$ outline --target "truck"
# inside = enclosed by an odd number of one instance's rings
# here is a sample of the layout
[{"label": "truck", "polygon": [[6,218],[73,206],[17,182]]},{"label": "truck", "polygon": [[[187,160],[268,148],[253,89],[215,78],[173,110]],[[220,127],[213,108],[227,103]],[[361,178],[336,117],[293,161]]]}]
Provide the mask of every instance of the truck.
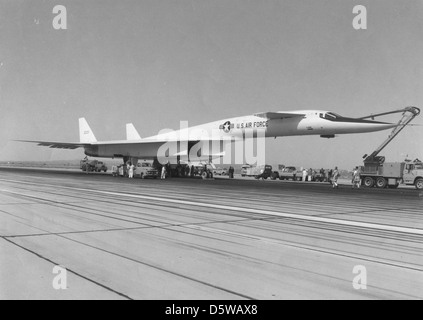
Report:
[{"label": "truck", "polygon": [[270,165],[262,165],[256,166],[250,165],[246,164],[248,165],[243,165],[241,169],[241,176],[244,177],[246,176],[253,177],[257,179],[266,179],[272,176],[272,166]]},{"label": "truck", "polygon": [[278,168],[280,170],[272,172],[272,180],[280,179],[281,180],[290,180],[297,181],[297,179],[301,179],[302,177],[301,172],[299,173],[297,172],[297,168],[293,166],[290,166],[286,167],[282,165],[279,165]]},{"label": "truck", "polygon": [[416,117],[420,114],[420,109],[416,107],[411,106],[403,109],[377,115],[373,115],[373,117],[395,113],[402,113],[402,117],[397,126],[392,131],[386,140],[374,151],[369,155],[363,155],[364,164],[361,168],[360,173],[361,182],[365,187],[390,188],[396,188],[402,183],[408,185],[414,185],[419,190],[423,190],[423,165],[421,161],[417,159],[413,162],[409,161],[399,162],[393,163],[385,162],[385,156],[379,156],[379,154],[406,126]]},{"label": "truck", "polygon": [[398,188],[399,184],[414,185],[416,189],[423,190],[423,163],[416,161],[414,162],[408,161],[406,162],[398,162],[394,163],[384,162],[376,166],[374,165],[365,165],[361,168],[361,172],[360,176],[362,180],[362,184],[366,187],[389,188]]},{"label": "truck", "polygon": [[209,164],[198,164],[195,168],[196,175],[198,175],[202,177],[202,179],[213,179],[214,177],[214,172],[216,169],[213,165]]},{"label": "truck", "polygon": [[93,159],[94,160],[88,160],[90,159],[86,158],[80,161],[80,168],[82,171],[95,172],[100,172],[102,171],[107,172],[108,168],[107,167],[103,162]]},{"label": "truck", "polygon": [[228,169],[226,168],[217,168],[213,170],[213,174],[216,176],[217,175],[221,176],[225,176],[228,175]]},{"label": "truck", "polygon": [[138,162],[134,172],[134,177],[138,177],[142,179],[148,178],[152,178],[156,179],[159,175],[159,173],[157,169],[153,167],[153,164],[149,162]]},{"label": "truck", "polygon": [[105,162],[100,161],[97,161],[96,165],[95,163],[95,171],[98,172],[104,171],[102,172],[107,172],[108,168],[107,167],[104,163]]}]

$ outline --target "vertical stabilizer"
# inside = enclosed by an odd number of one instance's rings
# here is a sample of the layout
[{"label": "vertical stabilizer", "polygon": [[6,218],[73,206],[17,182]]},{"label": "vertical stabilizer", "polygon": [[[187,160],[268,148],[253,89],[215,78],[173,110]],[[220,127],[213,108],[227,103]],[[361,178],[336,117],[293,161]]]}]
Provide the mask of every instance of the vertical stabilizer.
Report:
[{"label": "vertical stabilizer", "polygon": [[130,141],[137,140],[141,140],[141,137],[136,129],[132,123],[128,123],[130,124],[126,124],[126,130],[127,140],[132,140]]},{"label": "vertical stabilizer", "polygon": [[90,143],[97,142],[97,140],[87,122],[85,118],[80,118],[79,121],[80,141],[80,143]]}]

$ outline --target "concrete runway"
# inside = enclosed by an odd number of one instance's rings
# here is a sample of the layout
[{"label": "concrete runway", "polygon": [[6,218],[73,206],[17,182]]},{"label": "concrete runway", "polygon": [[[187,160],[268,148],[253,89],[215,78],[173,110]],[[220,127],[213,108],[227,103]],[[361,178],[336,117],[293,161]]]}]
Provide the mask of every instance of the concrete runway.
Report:
[{"label": "concrete runway", "polygon": [[[183,179],[147,180],[116,178],[103,174],[88,175],[72,171],[0,168],[0,299],[423,299],[423,194],[415,189],[382,190],[374,189],[353,190],[347,185],[333,191],[328,184],[291,182],[219,179],[212,181]],[[52,284],[56,276],[52,270],[57,264],[67,269],[67,290],[55,290]],[[367,289],[355,290],[352,283],[359,274],[367,283]],[[367,272],[353,273],[355,266],[363,266]]]}]

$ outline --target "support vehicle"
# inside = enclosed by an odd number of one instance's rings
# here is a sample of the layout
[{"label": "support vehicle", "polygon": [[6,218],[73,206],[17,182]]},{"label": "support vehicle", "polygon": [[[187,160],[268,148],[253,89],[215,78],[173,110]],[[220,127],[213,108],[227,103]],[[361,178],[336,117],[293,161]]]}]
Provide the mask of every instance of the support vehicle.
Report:
[{"label": "support vehicle", "polygon": [[82,171],[95,172],[99,172],[104,171],[102,172],[107,172],[108,168],[107,167],[102,161],[95,160],[90,160],[86,158],[80,161],[80,168]]},{"label": "support vehicle", "polygon": [[364,155],[364,166],[362,166],[360,175],[363,185],[367,187],[373,187],[384,188],[388,187],[392,188],[396,188],[402,183],[408,185],[414,185],[419,190],[423,189],[423,163],[417,159],[413,162],[409,161],[398,163],[391,163],[385,162],[385,157],[378,155],[404,128],[416,117],[420,114],[420,109],[413,107],[409,107],[403,110],[399,110],[396,112],[402,112],[402,118],[385,141],[370,155]]},{"label": "support vehicle", "polygon": [[138,162],[136,168],[134,172],[134,177],[138,177],[142,179],[148,178],[152,178],[156,179],[157,178],[159,174],[157,169],[153,167],[153,164],[149,162]]},{"label": "support vehicle", "polygon": [[98,172],[102,172],[100,171],[107,172],[108,168],[107,167],[104,163],[105,162],[99,161],[98,160],[95,166],[95,171]]},{"label": "support vehicle", "polygon": [[284,167],[286,166],[280,165],[279,164],[278,171],[274,171],[272,174],[272,180],[280,179],[281,180],[288,180],[297,181],[297,179],[301,179],[302,178],[301,171],[299,174],[296,167],[292,166]]},{"label": "support vehicle", "polygon": [[253,177],[257,179],[266,179],[272,177],[272,166],[270,165],[262,165],[258,166],[248,165],[243,165],[241,171],[241,176],[243,177],[247,176],[249,177]]},{"label": "support vehicle", "polygon": [[368,187],[387,188],[385,187],[393,188],[397,188],[400,184],[413,185],[419,190],[423,190],[423,162],[403,162],[399,163],[382,163],[378,166],[363,166],[361,176],[363,185]]}]

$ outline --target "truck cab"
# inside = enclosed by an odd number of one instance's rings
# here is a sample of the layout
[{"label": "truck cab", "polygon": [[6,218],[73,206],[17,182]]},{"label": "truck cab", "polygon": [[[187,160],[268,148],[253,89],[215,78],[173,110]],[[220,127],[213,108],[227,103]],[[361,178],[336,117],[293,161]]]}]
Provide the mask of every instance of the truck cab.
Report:
[{"label": "truck cab", "polygon": [[421,162],[414,162],[412,163],[406,163],[404,170],[403,176],[403,180],[405,184],[410,185],[415,185],[417,189],[422,190],[423,190],[423,163]]}]

